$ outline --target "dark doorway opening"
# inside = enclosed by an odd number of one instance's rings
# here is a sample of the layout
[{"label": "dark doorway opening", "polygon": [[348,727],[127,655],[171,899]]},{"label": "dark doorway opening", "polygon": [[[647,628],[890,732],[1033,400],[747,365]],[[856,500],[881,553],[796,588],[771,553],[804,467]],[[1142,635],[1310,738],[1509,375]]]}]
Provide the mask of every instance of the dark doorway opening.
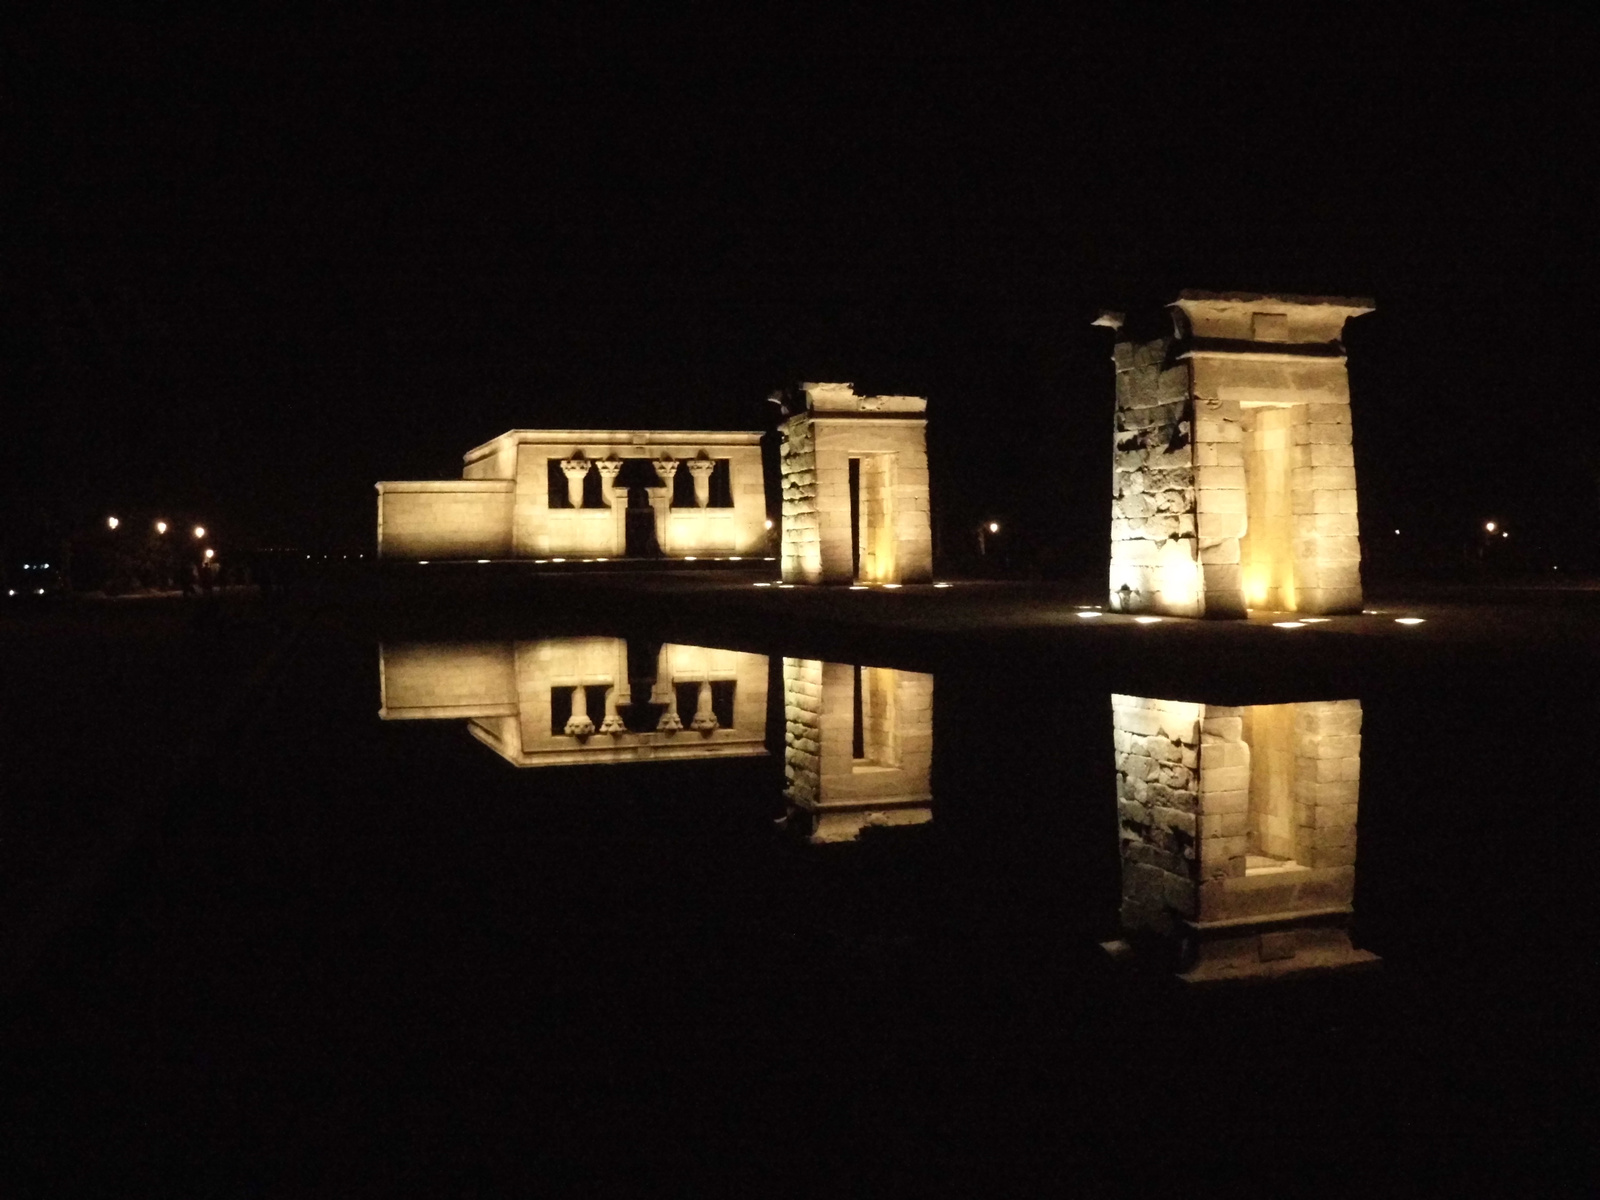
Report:
[{"label": "dark doorway opening", "polygon": [[859,579],[860,575],[861,534],[860,521],[861,514],[860,491],[861,459],[853,457],[848,460],[848,482],[851,532],[851,580]]}]

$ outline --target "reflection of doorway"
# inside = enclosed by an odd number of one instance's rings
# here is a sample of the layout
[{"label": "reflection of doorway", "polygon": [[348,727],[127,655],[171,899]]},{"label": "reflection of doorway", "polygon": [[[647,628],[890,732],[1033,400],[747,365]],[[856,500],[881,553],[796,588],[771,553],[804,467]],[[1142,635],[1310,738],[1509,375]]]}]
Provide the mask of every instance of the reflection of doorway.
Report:
[{"label": "reflection of doorway", "polygon": [[1244,709],[1242,736],[1248,750],[1248,785],[1246,875],[1275,871],[1296,869],[1294,794],[1296,766],[1295,704],[1255,705]]},{"label": "reflection of doorway", "polygon": [[855,580],[865,582],[897,582],[895,553],[894,506],[894,454],[872,454],[850,458],[848,475],[851,520],[852,576]]}]

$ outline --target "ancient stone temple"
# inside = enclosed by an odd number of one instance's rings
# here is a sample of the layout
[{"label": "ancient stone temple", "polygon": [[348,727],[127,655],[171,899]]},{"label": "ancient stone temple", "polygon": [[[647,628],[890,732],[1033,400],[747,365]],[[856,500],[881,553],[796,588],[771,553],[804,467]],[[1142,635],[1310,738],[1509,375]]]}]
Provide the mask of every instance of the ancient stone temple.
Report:
[{"label": "ancient stone temple", "polygon": [[1250,609],[1326,614],[1360,611],[1362,599],[1350,398],[1342,333],[1345,321],[1373,310],[1370,300],[1184,291],[1161,315],[1103,314],[1096,323],[1115,328],[1116,389],[1110,599],[1116,610],[1188,616],[1242,617]]},{"label": "ancient stone temple", "polygon": [[1230,706],[1117,695],[1111,697],[1122,869],[1121,923],[1126,941],[1107,946],[1122,954],[1132,950],[1175,964],[1183,979],[1203,982],[1373,965],[1377,957],[1352,945],[1349,929],[1354,892],[1362,714],[1359,700]]},{"label": "ancient stone temple", "polygon": [[932,547],[924,398],[907,396],[857,396],[849,383],[805,383],[797,395],[783,400],[780,453],[783,502],[781,562],[785,583],[918,583],[932,580]]},{"label": "ancient stone temple", "polygon": [[515,766],[526,767],[764,755],[769,660],[763,655],[677,644],[632,645],[623,638],[590,637],[472,643],[382,645],[380,649],[381,719],[453,719],[465,721],[471,734]]},{"label": "ancient stone temple", "polygon": [[759,432],[677,431],[513,430],[467,452],[462,480],[378,482],[378,555],[386,559],[602,557],[760,557],[768,554],[764,479]]},{"label": "ancient stone temple", "polygon": [[816,842],[853,840],[866,826],[919,824],[931,819],[932,675],[916,672],[785,657],[783,665],[787,823]]}]

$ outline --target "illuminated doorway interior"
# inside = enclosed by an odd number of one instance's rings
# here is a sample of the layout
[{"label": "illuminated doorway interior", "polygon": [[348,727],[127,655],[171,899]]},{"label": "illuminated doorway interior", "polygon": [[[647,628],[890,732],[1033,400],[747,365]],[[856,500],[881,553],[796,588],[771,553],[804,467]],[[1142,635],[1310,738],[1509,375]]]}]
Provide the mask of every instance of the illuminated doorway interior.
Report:
[{"label": "illuminated doorway interior", "polygon": [[896,544],[893,497],[895,480],[894,454],[871,454],[849,458],[849,482],[853,578],[864,583],[890,582],[896,580],[895,548]]},{"label": "illuminated doorway interior", "polygon": [[1294,792],[1296,765],[1295,704],[1254,705],[1242,709],[1243,725],[1242,736],[1249,753],[1248,806],[1245,875],[1252,875],[1302,869],[1295,859],[1295,815]]},{"label": "illuminated doorway interior", "polygon": [[1294,569],[1294,528],[1291,489],[1292,448],[1291,409],[1285,406],[1244,406],[1241,412],[1247,524],[1239,545],[1245,605],[1249,608],[1276,611],[1297,611]]},{"label": "illuminated doorway interior", "polygon": [[896,697],[900,673],[893,669],[856,666],[853,695],[852,732],[852,772],[899,767],[898,724]]}]

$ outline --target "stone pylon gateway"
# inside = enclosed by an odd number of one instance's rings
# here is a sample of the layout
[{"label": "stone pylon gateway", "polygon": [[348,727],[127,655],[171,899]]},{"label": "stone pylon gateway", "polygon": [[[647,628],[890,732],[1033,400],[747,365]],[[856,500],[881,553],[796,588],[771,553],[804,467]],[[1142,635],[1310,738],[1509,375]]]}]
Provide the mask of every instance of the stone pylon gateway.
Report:
[{"label": "stone pylon gateway", "polygon": [[1356,490],[1348,377],[1341,337],[1346,320],[1374,310],[1365,299],[1185,291],[1155,319],[1130,320],[1120,313],[1105,313],[1095,322],[1115,329],[1116,391],[1110,579],[1110,604],[1119,611],[1239,618],[1252,609],[1328,614],[1360,611],[1362,600]]},{"label": "stone pylon gateway", "polygon": [[781,565],[783,581],[791,583],[922,583],[932,581],[932,545],[924,398],[911,396],[858,396],[850,383],[805,383],[798,398],[784,399],[779,451],[783,496]]}]

